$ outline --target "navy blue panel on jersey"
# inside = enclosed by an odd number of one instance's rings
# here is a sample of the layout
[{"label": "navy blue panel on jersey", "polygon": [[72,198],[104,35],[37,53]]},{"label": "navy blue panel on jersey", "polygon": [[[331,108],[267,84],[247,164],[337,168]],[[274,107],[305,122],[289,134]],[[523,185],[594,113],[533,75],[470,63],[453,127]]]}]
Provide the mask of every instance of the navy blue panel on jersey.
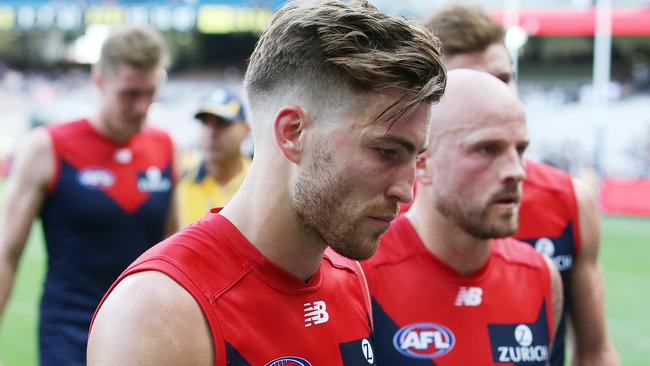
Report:
[{"label": "navy blue panel on jersey", "polygon": [[[151,246],[162,240],[171,201],[171,190],[151,193],[145,202],[133,213],[127,213],[111,198],[100,189],[91,189],[80,185],[76,168],[61,160],[60,174],[54,192],[46,198],[41,214],[48,255],[48,267],[40,309],[40,327],[41,365],[85,365],[85,359],[80,359],[86,352],[87,335],[92,316],[102,297],[124,269],[141,254]],[[171,170],[169,165],[161,175],[171,180]]]},{"label": "navy blue panel on jersey", "polygon": [[364,365],[373,366],[377,365],[375,350],[370,339],[361,339],[341,344],[339,346],[343,362],[344,365],[349,366]]},{"label": "navy blue panel on jersey", "polygon": [[576,257],[575,240],[573,233],[573,225],[570,220],[566,227],[558,237],[531,238],[520,239],[533,246],[539,251],[551,258],[561,275],[563,284],[564,295],[563,312],[557,330],[551,353],[551,360],[550,364],[553,366],[563,366],[565,361],[566,329],[567,314],[571,308],[570,299],[570,293],[571,285],[570,278]]},{"label": "navy blue panel on jersey", "polygon": [[374,323],[373,341],[375,348],[375,353],[378,365],[403,365],[407,360],[409,366],[428,366],[437,365],[432,360],[428,359],[407,358],[396,350],[393,341],[393,335],[397,333],[400,328],[388,315],[381,306],[373,298],[372,304]]},{"label": "navy blue panel on jersey", "polygon": [[500,363],[512,364],[516,366],[523,366],[527,365],[544,366],[549,355],[549,338],[546,311],[546,303],[544,302],[535,323],[490,324],[488,324],[488,329],[492,350],[493,362]]}]

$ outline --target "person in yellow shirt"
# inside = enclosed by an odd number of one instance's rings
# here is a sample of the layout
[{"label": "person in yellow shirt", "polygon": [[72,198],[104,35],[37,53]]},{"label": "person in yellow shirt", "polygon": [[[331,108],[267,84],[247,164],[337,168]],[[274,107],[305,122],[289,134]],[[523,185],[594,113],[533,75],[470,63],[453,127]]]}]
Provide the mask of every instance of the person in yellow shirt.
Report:
[{"label": "person in yellow shirt", "polygon": [[203,101],[194,117],[202,123],[200,146],[202,153],[202,158],[199,164],[184,175],[178,187],[179,211],[179,220],[181,225],[185,226],[201,218],[213,207],[223,207],[239,188],[251,164],[251,159],[240,151],[241,142],[249,135],[249,127],[246,121],[243,104],[236,96],[224,89],[219,88]]}]

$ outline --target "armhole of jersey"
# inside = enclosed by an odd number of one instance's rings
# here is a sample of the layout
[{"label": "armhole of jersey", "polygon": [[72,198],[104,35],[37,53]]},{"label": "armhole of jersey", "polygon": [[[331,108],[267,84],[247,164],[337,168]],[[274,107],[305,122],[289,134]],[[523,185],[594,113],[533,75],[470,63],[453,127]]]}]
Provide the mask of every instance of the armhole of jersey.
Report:
[{"label": "armhole of jersey", "polygon": [[582,247],[581,227],[580,220],[580,211],[579,204],[575,189],[573,182],[573,179],[570,180],[571,194],[571,219],[574,223],[573,228],[575,260],[580,254]]},{"label": "armhole of jersey", "polygon": [[185,275],[183,271],[168,261],[161,258],[154,258],[144,262],[140,263],[134,267],[128,269],[118,277],[104,296],[96,309],[91,321],[90,328],[91,330],[96,316],[106,299],[118,284],[125,278],[136,273],[147,271],[157,271],[167,276],[188,292],[199,306],[204,318],[208,323],[213,349],[215,361],[215,365],[227,365],[228,363],[226,347],[222,329],[219,320],[211,310],[210,300],[203,296],[198,298],[194,295],[201,292],[194,282]]},{"label": "armhole of jersey", "polygon": [[367,310],[370,324],[371,332],[374,332],[374,320],[372,306],[371,297],[367,279],[364,271],[361,265],[357,260],[355,263],[358,267],[361,278],[362,284],[363,284],[362,289]]},{"label": "armhole of jersey", "polygon": [[54,171],[46,187],[46,192],[49,194],[53,192],[57,186],[60,175],[61,169],[61,158],[59,155],[59,149],[57,141],[51,129],[45,127],[47,133],[50,139],[51,145],[52,155],[54,167],[53,166]]}]

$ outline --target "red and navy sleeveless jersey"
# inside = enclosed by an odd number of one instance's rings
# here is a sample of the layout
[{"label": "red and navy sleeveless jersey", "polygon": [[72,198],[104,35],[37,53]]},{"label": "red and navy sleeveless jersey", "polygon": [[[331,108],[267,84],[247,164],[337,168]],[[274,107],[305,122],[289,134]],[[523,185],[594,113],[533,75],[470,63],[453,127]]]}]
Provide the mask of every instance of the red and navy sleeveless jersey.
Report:
[{"label": "red and navy sleeveless jersey", "polygon": [[530,244],[553,260],[562,277],[564,288],[564,307],[552,353],[551,365],[558,366],[564,365],[564,356],[566,325],[566,317],[569,307],[570,277],[574,262],[579,254],[580,246],[580,231],[577,202],[573,186],[571,175],[563,171],[543,164],[527,161],[526,177],[524,181],[523,196],[519,214],[520,218],[519,227],[515,237]]},{"label": "red and navy sleeveless jersey", "polygon": [[121,145],[101,136],[86,119],[72,122],[47,126],[52,142],[55,161],[55,172],[40,212],[48,255],[48,267],[40,310],[40,351],[41,365],[85,365],[85,359],[88,328],[95,308],[112,283],[127,266],[150,247],[164,238],[166,221],[170,213],[173,183],[173,149],[170,137],[164,132],[148,127]]},{"label": "red and navy sleeveless jersey", "polygon": [[364,278],[358,263],[341,257],[328,250],[318,271],[307,283],[288,273],[264,257],[228,219],[216,213],[211,213],[148,251],[122,274],[116,284],[128,275],[142,271],[153,270],[165,273],[181,285],[194,297],[201,308],[211,330],[217,366],[263,365],[268,366],[293,365],[299,366],[376,365],[370,335],[369,298]]},{"label": "red and navy sleeveless jersey", "polygon": [[546,365],[553,326],[550,272],[544,258],[530,247],[513,239],[495,240],[488,260],[481,270],[469,276],[463,276],[430,253],[421,241],[416,231],[405,216],[399,216],[382,238],[378,252],[370,259],[362,263],[371,290],[373,310],[375,354],[380,365]]}]

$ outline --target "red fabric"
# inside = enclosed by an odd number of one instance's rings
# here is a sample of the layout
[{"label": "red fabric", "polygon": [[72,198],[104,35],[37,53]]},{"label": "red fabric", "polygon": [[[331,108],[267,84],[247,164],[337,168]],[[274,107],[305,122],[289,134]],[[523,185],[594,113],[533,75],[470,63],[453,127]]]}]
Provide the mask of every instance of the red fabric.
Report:
[{"label": "red fabric", "polygon": [[580,243],[580,230],[577,203],[571,177],[568,173],[544,164],[526,161],[526,177],[524,181],[522,201],[519,214],[520,218],[518,231],[514,236],[519,239],[547,237],[557,237],[561,235],[568,223],[572,223],[575,253],[579,253]]},{"label": "red fabric", "polygon": [[[500,363],[493,361],[500,356],[493,351],[502,346],[490,330],[493,325],[529,324],[537,343],[551,336],[553,330],[550,271],[543,257],[528,245],[512,239],[495,240],[488,261],[479,271],[468,276],[461,275],[428,251],[411,224],[405,216],[399,216],[382,239],[378,253],[362,264],[370,285],[372,297],[380,305],[375,311],[375,342],[379,361],[390,358],[391,364],[408,365],[420,365],[419,360],[402,356],[390,347],[386,349],[380,345],[389,344],[394,335],[394,330],[418,323],[434,323],[447,328],[455,341],[444,355],[432,358],[436,365],[491,365]],[[481,293],[480,300],[463,304],[462,292],[480,288]],[[377,318],[379,308],[383,309],[388,318]]]},{"label": "red fabric", "polygon": [[[119,182],[103,190],[125,211],[131,213],[136,211],[149,197],[149,192],[124,188],[138,186],[138,172],[145,171],[152,166],[164,171],[170,163],[170,156],[173,156],[173,149],[171,140],[167,133],[152,127],[146,126],[141,133],[136,134],[124,143],[119,144],[114,142],[97,132],[87,119],[82,119],[68,123],[48,125],[47,129],[51,136],[54,150],[57,157],[54,177],[47,186],[51,192],[56,185],[60,174],[60,158],[65,160],[78,170],[98,166],[100,162],[113,162],[101,166],[112,171]],[[129,149],[134,159],[127,164],[121,163],[112,157],[121,149]],[[140,151],[148,151],[145,155]]]},{"label": "red fabric", "polygon": [[622,179],[608,178],[602,181],[600,188],[600,201],[603,209],[606,213],[632,215],[646,216],[650,217],[650,179]]},{"label": "red fabric", "polygon": [[[577,10],[569,9],[554,9],[550,10],[521,10],[519,17],[519,25],[532,35],[537,36],[593,36],[595,32],[596,14],[594,9]],[[650,8],[640,8],[636,9],[612,9],[612,34],[616,36],[637,36],[650,35]],[[505,11],[496,11],[492,13],[494,19],[503,22],[507,16]]]},{"label": "red fabric", "polygon": [[[315,365],[344,365],[339,347],[341,343],[370,338],[369,311],[366,304],[367,294],[359,266],[355,262],[327,252],[318,272],[306,283],[283,270],[267,259],[243,236],[233,224],[220,214],[211,214],[149,250],[124,272],[109,291],[126,276],[140,271],[156,270],[167,274],[187,290],[198,302],[210,326],[216,354],[216,365],[229,365],[234,363],[225,347],[226,342],[252,365],[264,365],[277,358],[299,355]],[[329,321],[306,327],[305,306],[318,301],[326,302]]]}]

